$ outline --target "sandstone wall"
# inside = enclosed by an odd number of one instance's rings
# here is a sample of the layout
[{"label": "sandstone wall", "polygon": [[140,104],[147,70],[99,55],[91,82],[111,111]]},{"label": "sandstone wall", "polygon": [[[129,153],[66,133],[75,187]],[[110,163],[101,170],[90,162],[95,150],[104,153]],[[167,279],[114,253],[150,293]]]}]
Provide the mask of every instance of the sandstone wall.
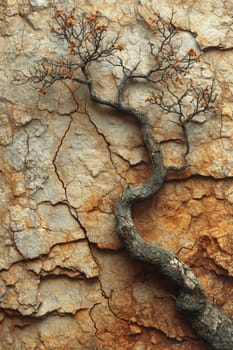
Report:
[{"label": "sandstone wall", "polygon": [[[49,34],[50,10],[48,0],[2,0],[0,4],[0,75],[0,219],[1,223],[0,266],[0,350],[67,349],[200,350],[207,349],[175,310],[173,300],[169,295],[174,292],[170,284],[148,267],[131,260],[122,249],[114,227],[114,205],[124,187],[144,182],[150,171],[150,166],[137,125],[129,118],[90,103],[86,89],[73,84],[57,83],[43,96],[28,85],[16,85],[12,82],[17,70],[26,71],[42,57],[64,56],[64,45]],[[232,288],[233,254],[233,130],[232,97],[233,35],[232,2],[215,0],[156,0],[117,0],[65,1],[65,6],[77,6],[78,11],[99,12],[108,18],[113,28],[120,31],[120,40],[125,46],[122,56],[130,64],[142,60],[146,66],[149,17],[153,11],[158,11],[166,18],[173,11],[183,48],[201,49],[204,54],[192,74],[195,83],[206,84],[216,78],[216,88],[221,96],[221,110],[214,114],[207,114],[189,125],[190,152],[187,158],[192,166],[180,177],[168,179],[158,197],[139,204],[134,210],[135,222],[141,234],[150,241],[156,241],[175,252],[192,267],[206,290],[210,300],[233,318]],[[156,137],[163,141],[165,164],[180,165],[183,149],[181,130],[157,109],[151,111],[151,124]],[[103,65],[95,70],[98,91],[104,94],[113,94],[119,72]],[[127,98],[132,105],[143,106],[148,90],[136,85]]]}]

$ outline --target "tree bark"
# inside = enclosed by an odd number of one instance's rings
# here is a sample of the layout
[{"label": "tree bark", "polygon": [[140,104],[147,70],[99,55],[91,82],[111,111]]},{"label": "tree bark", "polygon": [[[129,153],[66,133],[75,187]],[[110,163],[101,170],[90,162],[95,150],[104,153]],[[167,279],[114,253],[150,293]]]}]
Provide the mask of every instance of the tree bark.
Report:
[{"label": "tree bark", "polygon": [[[151,159],[152,165],[152,174],[150,178],[147,182],[140,186],[132,188],[126,188],[123,192],[117,204],[115,213],[116,217],[118,234],[125,247],[131,256],[136,259],[156,266],[171,281],[176,284],[178,291],[177,297],[175,298],[177,310],[188,320],[198,336],[204,340],[210,349],[217,350],[233,350],[233,321],[215,307],[209,303],[204,290],[198,281],[191,268],[186,265],[174,254],[168,250],[156,244],[151,244],[145,241],[137,232],[132,217],[132,207],[134,203],[150,197],[157,193],[164,183],[164,179],[169,169],[164,167],[161,149],[158,143],[153,144],[151,135],[149,131],[149,122],[146,116],[132,109],[131,114],[139,121],[144,142]],[[177,171],[181,170],[177,167]]]},{"label": "tree bark", "polygon": [[143,140],[146,148],[151,160],[152,168],[152,172],[151,176],[143,185],[131,188],[126,187],[116,205],[115,211],[117,232],[123,244],[131,257],[146,263],[156,266],[177,288],[177,294],[175,298],[177,309],[188,321],[197,334],[207,345],[209,349],[216,350],[233,350],[233,321],[218,309],[210,304],[203,288],[197,279],[191,268],[186,265],[172,252],[165,248],[158,245],[147,242],[139,235],[135,227],[132,217],[132,208],[135,203],[151,197],[159,191],[164,183],[165,177],[170,170],[179,172],[185,169],[187,165],[178,168],[174,167],[166,168],[163,162],[162,150],[159,143],[152,136],[149,120],[146,113],[124,104],[122,101],[115,102],[101,98],[95,94],[90,76],[86,74],[90,96],[93,102],[110,107],[121,112],[129,114],[139,123]]}]

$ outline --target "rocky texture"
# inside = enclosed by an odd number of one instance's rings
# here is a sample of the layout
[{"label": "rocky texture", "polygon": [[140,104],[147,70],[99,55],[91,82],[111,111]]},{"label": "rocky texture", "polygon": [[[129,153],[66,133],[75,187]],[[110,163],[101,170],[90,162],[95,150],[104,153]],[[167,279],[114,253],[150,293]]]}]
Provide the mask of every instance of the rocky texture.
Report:
[{"label": "rocky texture", "polygon": [[[138,126],[128,116],[100,108],[90,102],[86,90],[68,83],[55,85],[43,96],[27,86],[14,85],[11,81],[17,78],[17,68],[24,71],[41,57],[51,57],[64,54],[64,46],[49,35],[50,11],[48,1],[7,1],[0,4],[1,52],[0,142],[1,148],[0,197],[1,201],[0,290],[1,322],[0,349],[134,349],[177,349],[198,350],[207,348],[175,310],[173,298],[174,287],[144,264],[133,261],[120,250],[121,244],[115,231],[114,206],[122,191],[128,185],[142,184],[150,173],[150,166]],[[194,47],[201,48],[204,53],[199,64],[193,71],[193,79],[205,85],[215,76],[221,97],[222,112],[196,121],[189,125],[190,152],[188,158],[191,167],[183,174],[168,175],[165,184],[157,196],[134,206],[133,217],[139,232],[150,242],[155,241],[173,251],[188,265],[192,267],[211,301],[229,316],[233,318],[232,295],[232,211],[233,193],[232,170],[232,55],[231,6],[228,2],[214,1],[160,1],[111,1],[78,1],[79,12],[100,10],[121,33],[121,41],[127,48],[121,53],[129,63],[145,58],[145,42],[149,39],[147,26],[152,11],[160,11],[164,17],[173,10],[184,48]],[[171,117],[151,110],[150,121],[155,135],[162,141],[165,163],[169,165],[179,165],[184,147],[179,127],[170,121]],[[97,90],[112,95],[120,72],[115,68],[112,74],[107,66],[96,70]],[[133,92],[129,91],[128,100],[135,106],[144,106],[148,90],[136,85]],[[66,6],[76,4],[70,0]]]}]

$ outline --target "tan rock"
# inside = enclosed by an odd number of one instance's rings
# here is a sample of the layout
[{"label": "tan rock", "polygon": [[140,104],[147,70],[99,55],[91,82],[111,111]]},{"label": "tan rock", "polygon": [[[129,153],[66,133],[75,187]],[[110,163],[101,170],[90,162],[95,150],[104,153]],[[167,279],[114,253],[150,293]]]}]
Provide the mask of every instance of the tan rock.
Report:
[{"label": "tan rock", "polygon": [[[150,175],[150,161],[143,144],[138,126],[130,117],[91,103],[86,88],[72,82],[64,81],[54,85],[43,96],[27,84],[17,85],[19,77],[42,59],[67,58],[67,48],[50,33],[51,11],[47,0],[10,0],[0,2],[0,96],[0,307],[0,349],[77,350],[90,349],[137,350],[205,350],[206,348],[176,311],[172,295],[176,291],[160,275],[149,267],[130,259],[123,250],[115,229],[114,207],[124,187],[142,184]],[[177,43],[181,54],[192,48],[203,54],[199,63],[187,74],[197,86],[210,85],[213,78],[220,103],[216,112],[197,116],[186,128],[191,151],[186,157],[191,166],[182,174],[170,173],[160,192],[154,197],[135,206],[133,210],[134,221],[140,234],[150,242],[156,242],[170,249],[194,269],[210,300],[224,310],[229,316],[233,317],[232,294],[232,231],[233,200],[232,165],[233,131],[232,124],[233,64],[232,5],[230,1],[209,0],[205,1],[161,0],[155,1],[67,1],[63,5],[69,7],[75,5],[78,14],[99,12],[99,16],[106,16],[109,23],[108,41],[113,39],[115,31],[120,33],[119,41],[125,46],[118,54],[130,70],[140,61],[139,72],[154,64],[149,57],[150,30],[153,26],[151,18],[156,10],[167,19],[174,9],[174,24],[178,30]],[[145,104],[145,100],[151,93],[151,85],[136,81],[127,90],[126,101],[136,108],[148,111],[153,134],[161,143],[166,165],[183,165],[185,148],[184,138],[175,115],[165,115],[158,107]],[[106,98],[115,98],[122,68],[108,63],[96,63],[91,68],[97,93]]]},{"label": "tan rock", "polygon": [[8,288],[3,297],[1,301],[1,307],[8,310],[17,311],[21,314],[26,316],[34,313],[37,309],[39,305],[38,294],[38,290],[39,280],[36,276],[31,274],[23,268],[24,267],[19,265],[15,265],[8,271],[2,272],[2,278]]},{"label": "tan rock", "polygon": [[106,249],[111,249],[115,250],[120,248],[121,246],[119,239],[115,231],[115,219],[113,214],[103,213],[99,211],[92,211],[89,213],[79,213],[79,217],[82,224],[86,229],[88,240],[92,243],[96,243],[99,248]]},{"label": "tan rock", "polygon": [[66,274],[71,277],[78,276],[82,274],[89,278],[98,276],[98,267],[96,263],[91,254],[91,252],[87,242],[85,241],[79,241],[81,242],[74,243],[58,245],[53,247],[50,252],[47,259],[43,261],[41,268],[42,275],[49,275],[56,274],[54,275]]},{"label": "tan rock", "polygon": [[69,278],[59,277],[61,278],[56,278],[42,281],[39,288],[39,295],[40,306],[37,313],[37,316],[43,316],[48,313],[57,312],[60,314],[75,314],[78,310],[83,309],[89,309],[96,303],[100,303],[102,299],[98,281],[89,281],[81,280],[77,281],[68,279]]}]

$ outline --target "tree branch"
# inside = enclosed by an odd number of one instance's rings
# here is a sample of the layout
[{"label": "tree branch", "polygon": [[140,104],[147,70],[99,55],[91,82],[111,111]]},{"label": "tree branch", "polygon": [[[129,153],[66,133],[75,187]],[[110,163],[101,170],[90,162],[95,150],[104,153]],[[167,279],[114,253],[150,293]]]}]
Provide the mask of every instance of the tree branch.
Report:
[{"label": "tree branch", "polygon": [[[126,67],[122,59],[118,57],[118,63],[110,61],[113,66],[120,66],[122,70],[122,76],[118,85],[116,101],[97,95],[95,89],[93,79],[90,73],[90,67],[93,61],[99,62],[104,58],[111,58],[115,53],[123,50],[124,46],[118,43],[119,33],[112,42],[105,42],[105,33],[107,29],[107,22],[96,14],[81,19],[75,16],[74,8],[68,13],[54,6],[54,17],[55,25],[51,27],[50,31],[67,44],[70,55],[75,57],[74,62],[71,57],[67,61],[55,62],[43,62],[38,66],[33,68],[26,77],[26,82],[30,82],[35,87],[39,86],[40,93],[46,93],[46,89],[57,81],[68,79],[87,86],[90,98],[94,102],[100,105],[109,107],[121,113],[132,116],[139,124],[144,144],[152,163],[152,173],[149,179],[142,185],[125,189],[116,204],[115,214],[117,231],[122,242],[131,256],[146,263],[154,265],[177,287],[176,304],[178,310],[187,318],[198,335],[214,350],[231,350],[233,342],[233,322],[208,302],[204,289],[198,281],[191,268],[186,265],[173,253],[167,249],[156,244],[151,244],[147,242],[138,234],[132,218],[132,208],[135,203],[149,198],[157,193],[161,188],[169,171],[183,171],[188,167],[186,157],[189,152],[189,144],[186,126],[199,114],[211,111],[214,107],[217,97],[214,93],[214,83],[209,88],[194,87],[192,80],[186,85],[184,79],[185,73],[198,59],[197,53],[191,48],[183,57],[179,57],[179,48],[175,44],[177,31],[173,23],[173,13],[170,19],[164,20],[157,13],[151,20],[153,25],[152,32],[152,40],[149,44],[153,67],[144,72],[139,71],[140,61],[131,69]],[[160,143],[153,137],[148,115],[145,111],[126,104],[125,99],[126,89],[136,79],[143,82],[150,83],[153,89],[152,95],[145,100],[152,105],[156,103],[165,113],[171,113],[178,117],[178,121],[173,121],[182,128],[186,150],[184,156],[185,162],[182,167],[166,167],[163,162],[163,157]],[[157,94],[153,90],[158,86],[164,89]],[[157,40],[157,45],[154,44],[153,40]],[[180,88],[178,93],[176,87]]]}]

